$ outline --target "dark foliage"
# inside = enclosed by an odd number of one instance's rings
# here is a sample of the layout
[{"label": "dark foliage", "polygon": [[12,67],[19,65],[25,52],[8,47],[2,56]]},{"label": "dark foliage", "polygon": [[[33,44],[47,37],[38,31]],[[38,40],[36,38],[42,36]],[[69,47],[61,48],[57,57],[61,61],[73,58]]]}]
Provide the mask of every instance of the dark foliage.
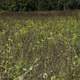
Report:
[{"label": "dark foliage", "polygon": [[0,10],[14,11],[37,11],[50,10],[60,10],[73,9],[80,9],[80,0],[3,0],[5,1],[1,0],[0,3]]}]

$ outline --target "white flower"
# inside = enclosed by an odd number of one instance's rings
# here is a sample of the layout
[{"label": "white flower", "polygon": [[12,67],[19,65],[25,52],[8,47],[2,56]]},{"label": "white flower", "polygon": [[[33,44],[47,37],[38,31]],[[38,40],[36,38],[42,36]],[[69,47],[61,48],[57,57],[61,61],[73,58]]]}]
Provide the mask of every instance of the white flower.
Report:
[{"label": "white flower", "polygon": [[27,69],[25,68],[23,68],[23,71],[27,71]]},{"label": "white flower", "polygon": [[29,69],[31,72],[33,68],[33,67],[32,65]]},{"label": "white flower", "polygon": [[47,79],[48,75],[47,73],[44,73],[43,76],[44,79]]}]

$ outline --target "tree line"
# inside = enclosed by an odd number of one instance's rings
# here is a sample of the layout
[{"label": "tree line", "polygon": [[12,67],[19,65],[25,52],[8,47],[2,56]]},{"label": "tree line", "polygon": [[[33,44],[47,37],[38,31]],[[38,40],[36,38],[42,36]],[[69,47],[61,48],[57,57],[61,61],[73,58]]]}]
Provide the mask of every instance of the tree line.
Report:
[{"label": "tree line", "polygon": [[80,9],[80,0],[1,0],[0,5],[0,10],[14,11],[41,11],[54,10],[63,10],[76,9]]}]

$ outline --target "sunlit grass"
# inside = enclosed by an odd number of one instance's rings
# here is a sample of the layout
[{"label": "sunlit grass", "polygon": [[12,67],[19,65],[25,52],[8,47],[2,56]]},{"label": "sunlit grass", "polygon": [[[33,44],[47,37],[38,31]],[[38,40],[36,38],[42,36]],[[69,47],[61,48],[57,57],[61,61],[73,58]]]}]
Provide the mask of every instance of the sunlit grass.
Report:
[{"label": "sunlit grass", "polygon": [[80,19],[78,19],[74,16],[72,17],[68,16],[66,17],[48,17],[40,18],[40,17],[24,19],[24,18],[19,19],[15,18],[17,19],[9,18],[11,17],[5,19],[1,18],[0,21],[0,74],[2,80],[20,80],[24,78],[26,80],[79,80],[80,78]]}]

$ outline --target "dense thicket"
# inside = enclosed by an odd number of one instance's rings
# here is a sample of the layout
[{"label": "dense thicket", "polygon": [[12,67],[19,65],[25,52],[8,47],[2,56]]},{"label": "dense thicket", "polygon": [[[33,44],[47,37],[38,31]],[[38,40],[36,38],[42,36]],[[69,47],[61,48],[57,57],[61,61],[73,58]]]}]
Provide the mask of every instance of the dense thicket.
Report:
[{"label": "dense thicket", "polygon": [[73,9],[79,9],[80,7],[80,0],[1,0],[0,5],[0,10],[16,11],[36,11],[41,10],[39,11],[46,10],[60,10]]}]

